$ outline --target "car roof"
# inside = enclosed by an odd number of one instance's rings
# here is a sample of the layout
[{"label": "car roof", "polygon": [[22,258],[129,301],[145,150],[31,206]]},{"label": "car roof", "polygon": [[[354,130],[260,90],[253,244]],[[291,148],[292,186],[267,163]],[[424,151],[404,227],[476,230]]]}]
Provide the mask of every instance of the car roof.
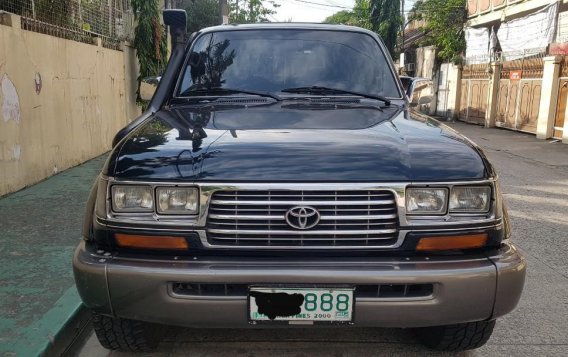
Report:
[{"label": "car roof", "polygon": [[378,38],[377,34],[371,31],[360,27],[337,24],[309,23],[310,22],[268,22],[266,23],[242,24],[231,24],[221,25],[205,28],[199,31],[200,33],[224,31],[245,30],[274,29],[300,29],[323,30],[329,30],[353,32],[365,33]]}]

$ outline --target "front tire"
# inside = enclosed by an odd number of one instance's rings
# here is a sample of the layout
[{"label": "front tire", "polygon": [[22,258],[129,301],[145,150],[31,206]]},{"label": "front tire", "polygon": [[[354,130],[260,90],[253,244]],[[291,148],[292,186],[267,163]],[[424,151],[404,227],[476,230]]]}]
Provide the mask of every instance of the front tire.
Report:
[{"label": "front tire", "polygon": [[92,321],[95,333],[101,345],[105,348],[111,350],[115,350],[127,352],[146,352],[153,351],[158,345],[161,339],[156,328],[158,326],[149,323],[121,318],[114,318],[98,314],[93,312],[93,320]]},{"label": "front tire", "polygon": [[489,321],[482,321],[451,325],[421,328],[415,329],[415,333],[418,340],[424,345],[432,349],[442,351],[460,351],[474,349],[481,347],[489,340],[493,331],[495,324],[495,320]]}]

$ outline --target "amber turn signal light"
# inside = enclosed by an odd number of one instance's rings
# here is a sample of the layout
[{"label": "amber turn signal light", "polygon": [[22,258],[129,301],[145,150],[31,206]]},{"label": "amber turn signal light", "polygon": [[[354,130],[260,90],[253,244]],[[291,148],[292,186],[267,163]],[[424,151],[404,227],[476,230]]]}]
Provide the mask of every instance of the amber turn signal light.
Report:
[{"label": "amber turn signal light", "polygon": [[116,233],[115,237],[117,244],[122,247],[132,248],[155,249],[187,249],[189,245],[184,237],[164,236],[150,236],[138,235],[122,234]]},{"label": "amber turn signal light", "polygon": [[469,249],[482,247],[486,245],[488,237],[486,233],[481,233],[479,234],[447,236],[440,236],[424,237],[420,239],[416,248],[417,251],[434,251],[458,249]]}]

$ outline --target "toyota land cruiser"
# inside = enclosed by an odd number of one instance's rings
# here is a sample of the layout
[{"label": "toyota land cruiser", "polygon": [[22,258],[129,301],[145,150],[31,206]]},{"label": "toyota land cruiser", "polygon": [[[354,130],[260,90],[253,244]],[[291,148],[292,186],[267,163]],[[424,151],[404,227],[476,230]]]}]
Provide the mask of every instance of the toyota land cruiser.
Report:
[{"label": "toyota land cruiser", "polygon": [[204,29],[183,40],[184,31],[170,21],[174,43],[171,57],[145,113],[116,135],[112,151],[91,192],[81,241],[73,258],[76,283],[84,304],[93,312],[94,331],[104,348],[144,352],[157,346],[159,326],[255,328],[338,325],[344,328],[361,326],[413,328],[419,341],[434,349],[460,350],[480,347],[489,339],[497,318],[513,310],[523,289],[526,261],[511,242],[511,231],[496,172],[480,148],[459,133],[433,119],[412,110],[383,43],[376,34],[363,29],[339,25],[283,24],[227,25]]}]

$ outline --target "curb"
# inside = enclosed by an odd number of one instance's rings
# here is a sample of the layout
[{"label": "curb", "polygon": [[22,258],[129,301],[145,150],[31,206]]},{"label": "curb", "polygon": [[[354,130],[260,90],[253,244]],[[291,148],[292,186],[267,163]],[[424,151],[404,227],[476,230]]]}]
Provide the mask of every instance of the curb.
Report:
[{"label": "curb", "polygon": [[61,296],[50,310],[32,324],[26,327],[23,334],[18,337],[17,341],[4,346],[1,352],[3,356],[20,356],[24,357],[33,356],[72,356],[84,340],[88,338],[91,332],[91,316],[90,312],[83,304],[74,285]]},{"label": "curb", "polygon": [[92,331],[91,321],[92,319],[90,311],[81,303],[57,333],[53,339],[46,348],[42,356],[76,356],[83,345],[90,336]]}]

